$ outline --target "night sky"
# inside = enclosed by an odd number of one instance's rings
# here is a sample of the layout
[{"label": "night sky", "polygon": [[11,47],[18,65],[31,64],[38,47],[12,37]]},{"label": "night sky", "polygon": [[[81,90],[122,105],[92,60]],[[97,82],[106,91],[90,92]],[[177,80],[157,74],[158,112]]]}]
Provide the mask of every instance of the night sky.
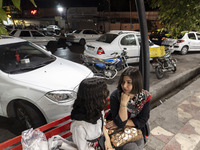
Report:
[{"label": "night sky", "polygon": [[98,5],[99,3],[105,1],[106,3],[106,0],[35,0],[35,2],[38,6],[39,7],[53,7],[60,3],[60,4],[65,6],[68,7],[98,7]]},{"label": "night sky", "polygon": [[[109,9],[108,0],[35,0],[35,2],[39,9],[40,8],[49,8],[56,7],[57,4],[60,4],[68,8],[71,7],[97,7],[99,11],[104,11],[102,10],[108,11]],[[130,11],[130,1],[128,0],[110,0],[110,7],[111,11]],[[136,10],[135,1],[136,0],[131,0],[131,10],[134,11]],[[149,10],[149,8],[146,2],[145,2],[145,6],[146,10]],[[30,4],[29,0],[23,0],[23,2],[26,1],[28,1]],[[29,7],[30,7],[30,5],[26,5]]]}]

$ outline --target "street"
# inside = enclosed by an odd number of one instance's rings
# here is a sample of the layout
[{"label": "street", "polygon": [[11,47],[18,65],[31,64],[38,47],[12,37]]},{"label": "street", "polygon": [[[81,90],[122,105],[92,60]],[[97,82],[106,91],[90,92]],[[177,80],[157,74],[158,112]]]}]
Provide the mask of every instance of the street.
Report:
[{"label": "street", "polygon": [[[173,58],[177,59],[177,70],[175,73],[169,72],[167,72],[163,79],[157,79],[156,74],[155,76],[155,71],[151,65],[150,66],[150,82],[149,80],[150,87],[162,81],[170,78],[171,77],[176,76],[176,75],[189,69],[195,67],[200,64],[199,58],[200,54],[200,52],[191,52],[185,55],[181,55],[177,52],[174,52],[172,55]],[[82,46],[78,44],[74,44],[65,49],[58,49],[55,54],[56,56],[79,63],[81,63],[80,54],[82,54],[84,50],[84,46]],[[119,72],[117,76],[114,79],[110,80],[107,81],[110,92],[112,92],[115,88],[119,77],[121,72]],[[138,64],[129,64],[132,66],[138,67]]]},{"label": "street", "polygon": [[[200,52],[191,52],[185,55],[179,55],[178,53],[174,53],[173,52],[172,57],[177,59],[177,69],[176,73],[174,73],[168,72],[164,78],[162,79],[157,79],[153,68],[150,65],[150,87],[164,80],[167,80],[174,76],[194,67],[198,66],[200,63],[199,58],[200,56]],[[81,63],[80,56],[80,54],[82,54],[84,50],[84,47],[77,44],[74,44],[65,49],[58,49],[55,53],[56,56],[79,63]],[[13,129],[11,120],[4,118],[1,117],[0,120],[0,129],[1,135],[5,135],[0,137],[0,142],[2,142],[14,137],[16,136],[12,133],[12,129]],[[117,84],[118,78],[121,72],[119,72],[118,76],[115,78],[111,80],[107,81],[109,90],[111,92],[116,88]],[[133,66],[138,67],[138,64],[132,64]]]}]

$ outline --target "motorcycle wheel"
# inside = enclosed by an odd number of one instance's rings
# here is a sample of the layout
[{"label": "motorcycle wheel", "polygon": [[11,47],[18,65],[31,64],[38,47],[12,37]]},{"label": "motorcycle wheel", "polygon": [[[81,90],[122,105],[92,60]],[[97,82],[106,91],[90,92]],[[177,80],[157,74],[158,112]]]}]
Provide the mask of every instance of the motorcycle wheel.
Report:
[{"label": "motorcycle wheel", "polygon": [[115,78],[116,74],[117,76],[118,71],[116,69],[114,70],[104,70],[104,74],[106,79],[111,79]]},{"label": "motorcycle wheel", "polygon": [[155,69],[156,76],[158,79],[162,79],[164,76],[164,72],[162,71],[162,67],[161,66],[157,66]]},{"label": "motorcycle wheel", "polygon": [[174,60],[172,60],[173,69],[172,70],[174,74],[176,71],[176,64]]}]

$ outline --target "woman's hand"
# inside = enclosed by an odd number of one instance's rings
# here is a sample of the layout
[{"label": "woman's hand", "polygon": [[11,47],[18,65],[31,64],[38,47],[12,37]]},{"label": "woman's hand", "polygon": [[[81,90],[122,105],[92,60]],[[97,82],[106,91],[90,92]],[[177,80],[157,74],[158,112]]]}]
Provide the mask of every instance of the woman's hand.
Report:
[{"label": "woman's hand", "polygon": [[105,150],[114,150],[111,144],[110,140],[106,140],[104,144],[105,144]]},{"label": "woman's hand", "polygon": [[106,129],[104,125],[103,128],[103,133],[105,137],[105,143],[104,141],[105,149],[108,150],[114,150],[112,147],[111,143],[110,138]]},{"label": "woman's hand", "polygon": [[127,106],[127,104],[130,98],[130,95],[129,94],[125,94],[123,91],[121,94],[121,105],[126,106]]},{"label": "woman's hand", "polygon": [[118,128],[116,124],[115,125],[114,121],[109,121],[108,124],[107,122],[105,127],[108,129],[114,129]]}]

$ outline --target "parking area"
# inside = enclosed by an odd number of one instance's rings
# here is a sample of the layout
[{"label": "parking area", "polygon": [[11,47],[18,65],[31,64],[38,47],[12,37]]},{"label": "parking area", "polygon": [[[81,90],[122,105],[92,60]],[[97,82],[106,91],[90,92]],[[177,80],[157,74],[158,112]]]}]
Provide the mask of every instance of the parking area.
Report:
[{"label": "parking area", "polygon": [[[165,80],[170,80],[170,78],[174,77],[190,69],[200,65],[200,59],[199,61],[200,54],[199,52],[198,52],[193,53],[191,52],[186,55],[180,55],[177,53],[173,53],[172,56],[173,57],[177,59],[177,72],[175,73],[167,73],[166,76],[162,79],[157,79],[155,73],[155,72],[151,65],[150,67],[150,89],[156,84]],[[58,49],[56,53],[54,54],[60,57],[79,63],[81,63],[80,55],[83,53],[84,49],[84,47],[77,44],[74,44],[65,49]],[[11,125],[13,125],[12,120],[0,117],[0,132],[2,133],[0,136],[0,142],[2,142],[14,137],[15,136],[13,133],[14,127]],[[121,72],[120,71],[118,75],[116,78],[107,81],[109,90],[110,90],[111,93],[116,87],[117,85],[118,78]],[[133,66],[138,67],[138,64],[132,64]]]}]

